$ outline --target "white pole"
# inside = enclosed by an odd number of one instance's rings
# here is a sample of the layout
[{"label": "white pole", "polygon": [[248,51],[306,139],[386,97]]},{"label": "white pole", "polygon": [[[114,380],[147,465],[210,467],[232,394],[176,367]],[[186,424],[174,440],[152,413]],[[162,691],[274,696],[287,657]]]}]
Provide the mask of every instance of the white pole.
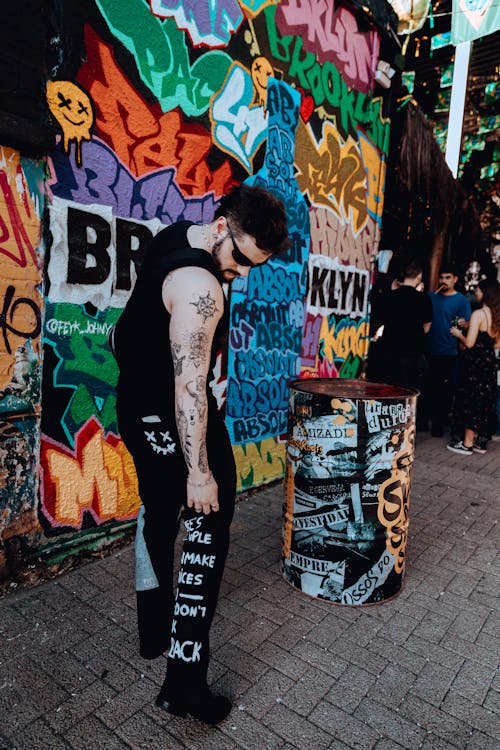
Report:
[{"label": "white pole", "polygon": [[471,42],[467,41],[456,45],[449,116],[447,137],[445,159],[454,177],[457,177],[461,148],[462,133],[465,101],[470,53],[471,49]]}]

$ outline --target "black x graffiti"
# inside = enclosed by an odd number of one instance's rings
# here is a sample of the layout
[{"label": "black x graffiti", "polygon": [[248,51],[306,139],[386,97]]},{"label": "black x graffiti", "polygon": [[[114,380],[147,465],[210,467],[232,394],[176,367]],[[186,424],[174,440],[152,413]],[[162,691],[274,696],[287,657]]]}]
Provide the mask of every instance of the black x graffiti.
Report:
[{"label": "black x graffiti", "polygon": [[[32,299],[19,297],[12,303],[15,291],[15,286],[9,285],[6,291],[2,310],[0,314],[0,325],[7,353],[11,354],[12,352],[8,337],[8,332],[26,339],[31,338],[35,338],[41,333],[41,314],[38,306]],[[14,315],[17,309],[24,305],[31,309],[35,317],[35,324],[32,330],[28,331],[22,331],[15,328],[12,324]]]}]

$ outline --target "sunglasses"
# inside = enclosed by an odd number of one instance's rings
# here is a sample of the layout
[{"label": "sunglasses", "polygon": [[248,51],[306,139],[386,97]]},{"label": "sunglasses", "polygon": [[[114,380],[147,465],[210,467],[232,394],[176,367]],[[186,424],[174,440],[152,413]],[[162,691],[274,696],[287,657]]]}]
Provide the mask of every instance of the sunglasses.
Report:
[{"label": "sunglasses", "polygon": [[244,254],[240,250],[236,242],[232,231],[230,226],[228,222],[226,221],[228,232],[233,245],[232,256],[235,262],[240,266],[253,268],[257,266],[263,265],[267,260],[260,263],[256,263],[251,260]]}]

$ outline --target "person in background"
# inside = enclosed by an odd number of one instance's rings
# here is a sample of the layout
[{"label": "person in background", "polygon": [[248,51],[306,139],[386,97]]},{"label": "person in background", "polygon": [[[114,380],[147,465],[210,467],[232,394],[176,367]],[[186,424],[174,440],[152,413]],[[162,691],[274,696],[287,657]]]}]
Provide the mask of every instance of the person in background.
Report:
[{"label": "person in background", "polygon": [[453,265],[441,265],[437,290],[429,294],[432,305],[432,326],[427,338],[430,371],[429,376],[429,407],[431,423],[431,432],[434,437],[442,437],[444,430],[449,423],[449,418],[457,375],[457,365],[458,351],[457,340],[450,331],[453,325],[465,326],[470,318],[471,306],[466,296],[456,291],[455,287],[458,281],[458,275]]},{"label": "person in background", "polygon": [[[285,210],[281,201],[263,188],[240,185],[222,198],[213,221],[203,225],[181,220],[157,233],[146,253],[133,290],[110,341],[120,370],[117,388],[117,416],[121,435],[135,462],[142,505],[138,517],[136,540],[136,579],[140,654],[149,660],[167,653],[167,674],[155,703],[174,715],[191,716],[213,725],[223,720],[231,710],[231,702],[224,696],[214,695],[208,687],[209,631],[214,614],[229,541],[229,529],[234,510],[236,475],[232,449],[222,415],[208,385],[218,350],[226,345],[229,311],[222,286],[289,248]],[[174,547],[182,512],[186,532],[175,594],[173,590]]]},{"label": "person in background", "polygon": [[497,372],[494,345],[500,345],[500,284],[496,280],[480,282],[475,291],[476,297],[481,307],[473,312],[465,335],[458,326],[452,326],[450,332],[464,347],[459,359],[459,374],[453,408],[453,431],[463,435],[462,439],[450,442],[447,447],[450,451],[468,456],[474,452],[485,453],[488,439],[495,433],[497,424],[496,406],[497,394]]},{"label": "person in background", "polygon": [[384,328],[378,343],[379,347],[377,381],[391,383],[420,389],[427,366],[425,356],[425,334],[430,330],[432,321],[432,305],[429,297],[416,290],[422,284],[422,269],[418,261],[409,261],[403,269],[402,280],[385,295],[380,305],[379,319]]}]

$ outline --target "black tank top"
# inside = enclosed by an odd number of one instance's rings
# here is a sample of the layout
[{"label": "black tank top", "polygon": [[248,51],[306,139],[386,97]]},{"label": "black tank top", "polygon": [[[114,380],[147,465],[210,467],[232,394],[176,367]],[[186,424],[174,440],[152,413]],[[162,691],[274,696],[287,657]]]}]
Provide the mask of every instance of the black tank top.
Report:
[{"label": "black tank top", "polygon": [[[187,238],[187,230],[194,222],[182,221],[169,226],[156,235],[146,253],[132,293],[116,325],[114,336],[114,349],[120,372],[117,387],[118,396],[122,404],[126,403],[128,413],[139,415],[150,413],[172,415],[174,410],[174,371],[169,338],[170,315],[163,304],[162,288],[165,277],[171,271],[179,267],[194,266],[204,268],[214,275],[222,286],[223,279],[210,254],[201,249],[190,247]],[[216,354],[223,345],[228,328],[229,314],[227,301],[224,296],[224,311],[215,332],[211,355],[211,368],[215,363]],[[213,407],[215,402],[209,388],[208,395]]]}]

